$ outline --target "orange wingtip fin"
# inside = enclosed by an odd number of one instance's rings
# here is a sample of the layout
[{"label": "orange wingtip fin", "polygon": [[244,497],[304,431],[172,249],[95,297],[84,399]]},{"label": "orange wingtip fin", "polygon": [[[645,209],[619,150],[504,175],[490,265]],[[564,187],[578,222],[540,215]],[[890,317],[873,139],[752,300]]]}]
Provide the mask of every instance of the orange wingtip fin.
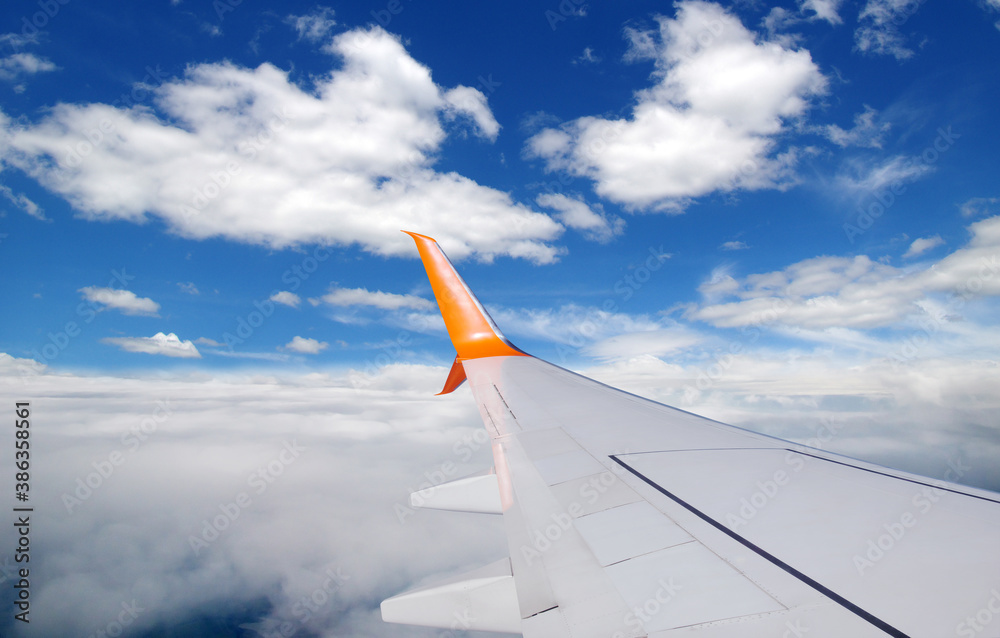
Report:
[{"label": "orange wingtip fin", "polygon": [[443,388],[436,396],[451,393],[461,385],[467,378],[464,368],[460,359],[456,356]]},{"label": "orange wingtip fin", "polygon": [[458,354],[457,361],[496,356],[529,356],[511,344],[502,334],[481,304],[458,274],[447,257],[433,238],[408,231],[403,231],[415,240],[422,261],[424,265],[448,332]]}]

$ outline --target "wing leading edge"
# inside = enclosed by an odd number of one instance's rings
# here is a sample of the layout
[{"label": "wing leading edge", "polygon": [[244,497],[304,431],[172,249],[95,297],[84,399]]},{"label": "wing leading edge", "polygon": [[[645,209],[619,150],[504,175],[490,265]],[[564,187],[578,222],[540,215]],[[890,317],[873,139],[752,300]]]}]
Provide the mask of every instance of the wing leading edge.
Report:
[{"label": "wing leading edge", "polygon": [[[507,341],[433,239],[412,232],[458,355],[444,393],[458,386],[453,377],[467,377],[492,444],[496,475],[458,481],[448,489],[450,509],[502,512],[510,559],[437,587],[407,593],[382,602],[384,620],[455,628],[455,617],[468,619],[463,627],[520,632],[527,637],[625,637],[662,636],[737,637],[1000,636],[1000,495],[892,470],[733,427],[622,392],[525,354]],[[484,490],[499,490],[499,506],[484,503]]]}]

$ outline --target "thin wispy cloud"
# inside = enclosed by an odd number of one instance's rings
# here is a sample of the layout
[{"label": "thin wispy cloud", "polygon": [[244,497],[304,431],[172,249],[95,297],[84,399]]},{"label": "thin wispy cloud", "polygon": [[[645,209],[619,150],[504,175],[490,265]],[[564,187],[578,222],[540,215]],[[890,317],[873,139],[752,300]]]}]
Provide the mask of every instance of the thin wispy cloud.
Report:
[{"label": "thin wispy cloud", "polygon": [[347,307],[366,306],[386,310],[414,309],[419,310],[435,310],[437,306],[433,302],[418,296],[377,291],[370,291],[364,288],[334,288],[322,297],[322,301],[332,306]]},{"label": "thin wispy cloud", "polygon": [[159,304],[148,298],[139,297],[133,292],[129,290],[89,286],[78,290],[85,300],[93,304],[100,309],[112,309],[117,310],[127,315],[135,315],[156,317],[160,308]]},{"label": "thin wispy cloud", "polygon": [[183,341],[174,333],[165,334],[161,332],[149,337],[110,337],[102,339],[102,343],[116,346],[126,352],[150,354],[178,358],[193,358],[200,359],[201,355],[192,341]]}]

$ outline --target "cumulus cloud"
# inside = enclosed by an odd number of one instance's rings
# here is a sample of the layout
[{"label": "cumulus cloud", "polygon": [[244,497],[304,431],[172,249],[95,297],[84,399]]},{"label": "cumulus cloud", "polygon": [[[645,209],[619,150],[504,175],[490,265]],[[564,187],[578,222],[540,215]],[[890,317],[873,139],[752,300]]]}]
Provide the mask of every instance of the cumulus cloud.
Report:
[{"label": "cumulus cloud", "polygon": [[580,232],[585,238],[603,243],[608,242],[616,236],[621,235],[624,230],[625,224],[624,220],[616,216],[609,216],[597,211],[580,198],[573,198],[563,194],[556,193],[540,194],[536,199],[536,203],[540,206],[559,211],[557,216],[561,223]]},{"label": "cumulus cloud", "polygon": [[201,358],[201,355],[192,341],[182,341],[173,333],[165,334],[160,332],[151,337],[114,337],[101,339],[102,343],[118,346],[122,350],[130,352],[162,355],[177,358]]},{"label": "cumulus cloud", "polygon": [[919,238],[913,241],[907,251],[904,253],[903,258],[907,258],[921,255],[931,249],[944,244],[944,240],[938,235],[925,238]]},{"label": "cumulus cloud", "polygon": [[328,348],[329,344],[326,342],[321,342],[315,339],[309,338],[304,338],[300,336],[295,336],[292,341],[285,345],[284,349],[303,354],[317,354]]},{"label": "cumulus cloud", "polygon": [[178,282],[178,286],[181,291],[187,294],[196,295],[201,294],[196,285],[192,282]]},{"label": "cumulus cloud", "polygon": [[301,303],[301,299],[297,294],[287,291],[280,291],[273,294],[268,300],[285,305],[296,309]]},{"label": "cumulus cloud", "polygon": [[385,310],[413,309],[418,310],[433,310],[437,308],[434,302],[414,295],[407,295],[377,291],[370,291],[364,288],[336,288],[331,290],[320,299],[328,304],[340,307],[365,306],[373,307]]},{"label": "cumulus cloud", "polygon": [[250,69],[226,62],[192,65],[181,78],[168,80],[152,90],[151,107],[119,108],[105,104],[58,104],[36,123],[14,122],[0,112],[1,159],[31,175],[48,189],[66,198],[86,219],[142,222],[151,216],[161,219],[173,233],[192,239],[219,237],[280,248],[299,244],[356,245],[379,255],[412,255],[412,242],[397,230],[408,227],[437,237],[455,259],[473,255],[487,261],[501,254],[542,263],[554,261],[562,250],[550,244],[564,230],[554,219],[512,200],[509,194],[480,184],[455,172],[437,171],[433,166],[446,137],[442,120],[455,117],[468,118],[479,134],[491,139],[499,129],[480,91],[465,86],[446,89],[434,83],[429,69],[412,58],[398,39],[377,26],[338,34],[323,48],[341,63],[307,90],[289,80],[288,73],[268,63]]},{"label": "cumulus cloud", "polygon": [[527,141],[525,155],[544,159],[547,169],[593,179],[598,195],[631,207],[678,211],[688,199],[716,191],[781,187],[791,182],[796,154],[792,149],[779,149],[777,140],[789,120],[803,116],[812,97],[825,93],[827,82],[807,51],[787,49],[777,42],[763,41],[717,4],[693,0],[677,4],[676,18],[660,18],[658,33],[625,30],[630,47],[626,59],[655,59],[654,86],[639,92],[630,117],[617,119],[589,116],[541,131]]},{"label": "cumulus cloud", "polygon": [[90,286],[78,290],[88,302],[110,308],[118,310],[127,315],[158,316],[160,305],[149,298],[141,298],[129,290]]}]

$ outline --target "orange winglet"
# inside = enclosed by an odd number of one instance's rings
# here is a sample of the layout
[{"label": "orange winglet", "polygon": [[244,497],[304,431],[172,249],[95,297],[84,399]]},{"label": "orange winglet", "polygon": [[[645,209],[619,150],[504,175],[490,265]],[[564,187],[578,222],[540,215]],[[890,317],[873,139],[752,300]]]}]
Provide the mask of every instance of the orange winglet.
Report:
[{"label": "orange winglet", "polygon": [[[458,354],[443,393],[448,390],[450,382],[460,374],[455,370],[464,360],[496,356],[530,356],[513,346],[503,335],[478,300],[458,274],[447,257],[433,238],[408,231],[403,231],[415,240],[422,261],[424,265],[448,332]],[[462,368],[460,378],[451,389],[457,388],[465,376]]]},{"label": "orange winglet", "polygon": [[456,356],[443,388],[436,396],[451,393],[461,385],[467,378],[464,368],[460,359]]}]

